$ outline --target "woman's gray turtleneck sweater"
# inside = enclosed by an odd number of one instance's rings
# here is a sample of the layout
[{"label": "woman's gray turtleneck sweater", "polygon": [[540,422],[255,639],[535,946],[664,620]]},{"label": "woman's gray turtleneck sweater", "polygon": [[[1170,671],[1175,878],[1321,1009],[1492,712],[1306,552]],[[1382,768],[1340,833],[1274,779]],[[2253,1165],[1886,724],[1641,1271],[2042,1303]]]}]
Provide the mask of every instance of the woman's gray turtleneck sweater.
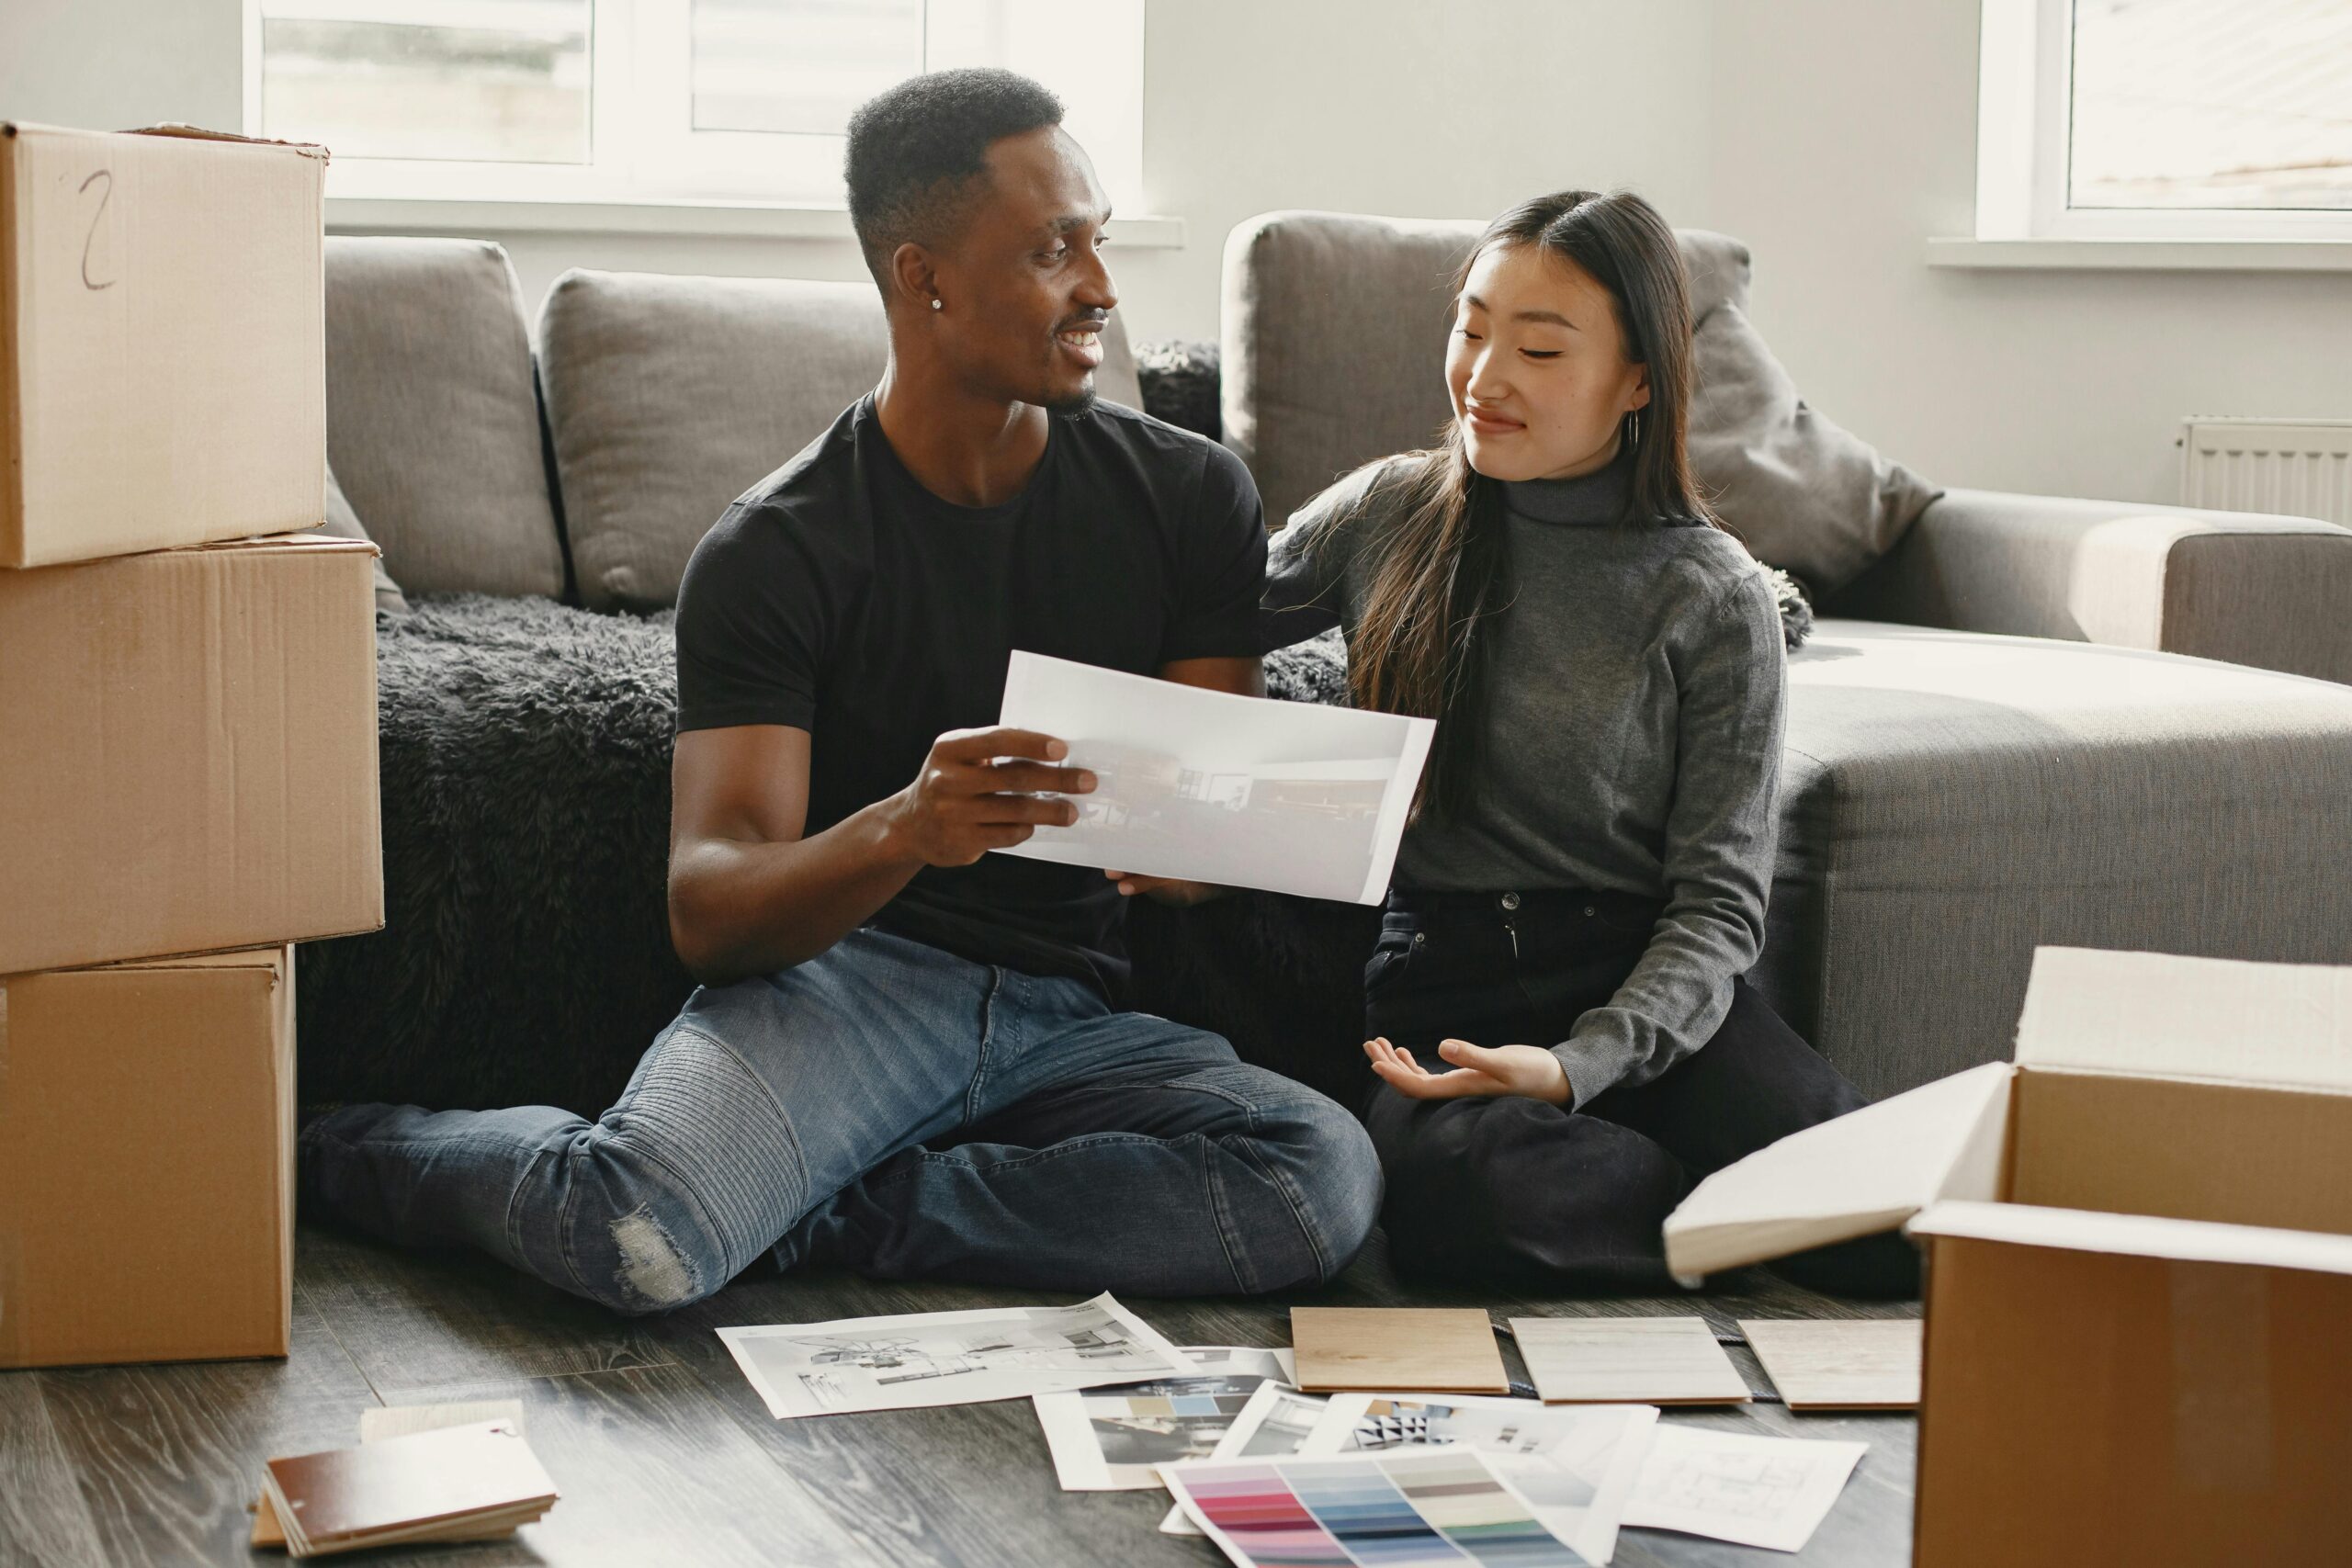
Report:
[{"label": "woman's gray turtleneck sweater", "polygon": [[[1785,659],[1781,619],[1770,577],[1734,536],[1708,525],[1628,520],[1631,465],[1623,454],[1608,467],[1578,479],[1506,483],[1504,517],[1514,592],[1495,629],[1487,699],[1485,766],[1476,801],[1456,817],[1421,818],[1407,829],[1396,865],[1396,886],[1413,891],[1483,891],[1569,887],[1641,894],[1667,904],[1642,958],[1608,1004],[1584,1013],[1566,1041],[1546,1043],[1561,1059],[1578,1107],[1611,1087],[1646,1083],[1711,1039],[1729,1007],[1732,980],[1752,967],[1761,944],[1775,852]],[[1270,650],[1340,625],[1351,638],[1365,598],[1367,552],[1396,522],[1400,457],[1358,471],[1306,504],[1273,541],[1263,616]]]}]

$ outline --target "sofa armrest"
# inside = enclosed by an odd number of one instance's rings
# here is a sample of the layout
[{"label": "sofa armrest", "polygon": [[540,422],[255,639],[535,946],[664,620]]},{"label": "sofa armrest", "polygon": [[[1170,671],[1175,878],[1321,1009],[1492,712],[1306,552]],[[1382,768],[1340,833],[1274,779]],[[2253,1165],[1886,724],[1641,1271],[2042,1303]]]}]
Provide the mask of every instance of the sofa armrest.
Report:
[{"label": "sofa armrest", "polygon": [[1824,604],[1825,614],[1946,628],[2076,640],[2177,652],[2352,683],[2352,530],[2308,518],[1955,489],[1928,505],[1894,549]]}]

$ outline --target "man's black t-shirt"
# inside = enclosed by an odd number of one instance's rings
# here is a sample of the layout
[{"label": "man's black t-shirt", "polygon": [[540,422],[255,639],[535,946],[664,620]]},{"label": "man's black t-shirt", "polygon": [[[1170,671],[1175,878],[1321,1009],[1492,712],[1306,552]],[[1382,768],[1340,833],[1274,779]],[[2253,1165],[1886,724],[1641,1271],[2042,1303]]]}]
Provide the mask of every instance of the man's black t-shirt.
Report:
[{"label": "man's black t-shirt", "polygon": [[[940,733],[997,723],[1011,652],[1016,649],[1147,675],[1175,659],[1255,656],[1267,548],[1261,502],[1246,468],[1222,446],[1115,404],[1053,416],[1046,451],[1021,496],[997,507],[957,507],[923,490],[888,445],[868,396],[843,412],[825,434],[734,502],[699,544],[684,576],[676,619],[680,731],[765,723],[811,732],[807,833],[816,833],[910,784]],[[1100,871],[989,853],[967,867],[926,867],[874,918],[881,928],[974,960],[1037,974],[1080,976],[1117,998],[1127,978],[1120,897]]]}]

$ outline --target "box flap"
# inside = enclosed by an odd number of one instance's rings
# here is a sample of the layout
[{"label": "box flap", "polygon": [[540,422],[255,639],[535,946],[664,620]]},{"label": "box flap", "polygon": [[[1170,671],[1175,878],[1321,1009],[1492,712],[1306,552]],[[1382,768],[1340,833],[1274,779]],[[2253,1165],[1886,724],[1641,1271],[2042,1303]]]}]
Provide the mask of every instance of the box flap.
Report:
[{"label": "box flap", "polygon": [[23,135],[101,136],[118,134],[160,136],[284,148],[299,154],[327,161],[330,150],[320,144],[255,137],[206,129],[180,122],[164,122],[112,132],[53,126],[38,122],[0,119],[0,139]]},{"label": "box flap", "polygon": [[1999,1202],[1952,1201],[1929,1205],[1907,1224],[1913,1235],[1962,1238],[2186,1261],[2282,1268],[2336,1274],[2352,1274],[2352,1237],[2307,1231]]},{"label": "box flap", "polygon": [[1996,1062],[1955,1075],[1789,1136],[1705,1179],[1665,1223],[1668,1266],[1679,1277],[1691,1278],[1895,1227],[1940,1198],[1997,1198],[2012,1067]]},{"label": "box flap", "polygon": [[2064,947],[2041,947],[2035,954],[2017,1037],[2016,1060],[2019,1066],[2352,1092],[2352,967],[2278,964]]},{"label": "box flap", "polygon": [[325,162],[330,158],[329,150],[322,144],[290,141],[279,139],[258,138],[198,127],[182,122],[161,122],[133,129],[123,133],[222,141],[282,148]]}]

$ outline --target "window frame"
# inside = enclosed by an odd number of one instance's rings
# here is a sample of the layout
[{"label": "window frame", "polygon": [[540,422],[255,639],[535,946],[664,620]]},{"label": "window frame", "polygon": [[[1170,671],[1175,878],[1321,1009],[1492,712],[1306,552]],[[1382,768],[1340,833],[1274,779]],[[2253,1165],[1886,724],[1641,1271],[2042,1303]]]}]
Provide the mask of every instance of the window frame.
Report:
[{"label": "window frame", "polygon": [[2074,0],[1981,0],[1975,239],[1995,242],[2292,242],[2352,245],[2352,209],[2075,209],[2067,204]]},{"label": "window frame", "polygon": [[[589,162],[575,164],[345,157],[330,163],[327,207],[330,229],[489,225],[529,231],[750,234],[800,238],[836,238],[849,233],[841,196],[812,195],[825,186],[808,177],[812,164],[832,174],[840,167],[841,138],[820,133],[693,131],[666,122],[660,93],[691,93],[690,0],[588,0],[590,69]],[[243,130],[263,136],[263,0],[242,0]],[[1182,245],[1182,223],[1177,220],[1131,215],[1113,220],[1112,238],[1127,244]],[[802,140],[817,156],[763,179],[778,139]],[[1140,144],[1133,180],[1140,181]]]}]

